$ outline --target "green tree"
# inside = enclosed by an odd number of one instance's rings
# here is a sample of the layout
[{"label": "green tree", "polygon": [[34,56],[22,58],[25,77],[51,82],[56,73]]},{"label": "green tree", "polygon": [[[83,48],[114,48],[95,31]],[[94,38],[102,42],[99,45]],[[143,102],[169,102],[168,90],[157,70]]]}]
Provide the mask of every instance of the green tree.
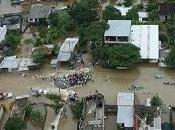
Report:
[{"label": "green tree", "polygon": [[102,13],[102,19],[107,20],[119,20],[120,19],[121,20],[122,19],[121,12],[113,7],[114,6],[107,6],[103,12]]},{"label": "green tree", "polygon": [[66,31],[69,31],[73,29],[73,22],[70,16],[67,12],[60,12],[58,13],[52,13],[49,17],[49,21],[51,28],[56,28],[59,34],[64,33],[64,35]]},{"label": "green tree", "polygon": [[138,14],[139,8],[138,6],[135,6],[131,8],[127,13],[125,17],[125,19],[130,20],[138,20],[138,16],[139,18]]},{"label": "green tree", "polygon": [[133,5],[134,0],[124,0],[123,6],[124,5],[125,7],[129,7]]},{"label": "green tree", "polygon": [[4,130],[21,130],[25,128],[26,128],[26,124],[25,123],[21,118],[14,116],[10,118],[9,119],[6,123],[4,128],[6,129]]},{"label": "green tree", "polygon": [[139,48],[132,44],[120,44],[116,46],[109,46],[103,47],[102,58],[103,60],[107,61],[110,66],[119,67],[129,67],[133,65],[135,63],[139,62],[140,58],[140,51],[139,53],[140,49]]},{"label": "green tree", "polygon": [[79,102],[77,102],[75,106],[72,107],[72,112],[74,116],[75,119],[79,120],[82,114],[83,106],[83,101]]},{"label": "green tree", "polygon": [[155,9],[149,12],[149,20],[152,21],[158,21],[159,18],[158,11],[159,10]]},{"label": "green tree", "polygon": [[41,112],[38,110],[32,110],[30,114],[30,119],[31,117],[32,121],[42,121],[43,120],[43,116]]},{"label": "green tree", "polygon": [[168,55],[165,60],[165,62],[168,67],[175,68],[175,47],[172,47]]},{"label": "green tree", "polygon": [[16,30],[11,30],[7,31],[7,33],[5,39],[6,42],[12,49],[16,49],[17,47],[20,43],[21,37],[20,33]]},{"label": "green tree", "polygon": [[157,95],[152,97],[151,102],[151,106],[160,107],[162,105],[162,101],[160,97],[158,95],[157,93]]},{"label": "green tree", "polygon": [[40,64],[44,64],[46,62],[47,58],[47,49],[45,48],[39,48],[35,49],[32,53],[32,57],[34,62]]},{"label": "green tree", "polygon": [[78,3],[77,3],[70,7],[68,12],[69,12],[70,15],[74,21],[76,25],[85,24],[89,24],[91,22],[95,21],[97,17],[97,12],[96,7],[94,10],[94,6],[90,4],[84,2],[80,2]]}]

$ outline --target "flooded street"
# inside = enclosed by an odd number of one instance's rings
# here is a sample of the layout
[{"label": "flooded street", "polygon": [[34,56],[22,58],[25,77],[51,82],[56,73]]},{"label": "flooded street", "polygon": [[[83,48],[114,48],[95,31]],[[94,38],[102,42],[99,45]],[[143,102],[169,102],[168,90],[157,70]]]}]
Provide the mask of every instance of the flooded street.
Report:
[{"label": "flooded street", "polygon": [[12,6],[11,4],[11,0],[0,0],[0,15],[5,14],[14,13],[18,13],[22,11],[22,9],[20,5]]},{"label": "flooded street", "polygon": [[[137,80],[143,84],[144,88],[144,89],[139,91],[158,93],[165,103],[170,104],[175,104],[175,100],[174,102],[175,96],[174,94],[175,90],[175,86],[167,86],[163,85],[164,80],[165,81],[171,81],[175,80],[175,71],[172,70],[158,69],[156,65],[141,64],[137,66],[137,67],[130,70],[115,70],[105,69],[100,67],[96,67],[94,73],[94,81],[90,81],[87,85],[88,86],[80,86],[73,88],[72,89],[76,91],[80,96],[84,96],[89,94],[94,91],[97,90],[105,96],[105,103],[108,104],[116,104],[116,97],[118,92],[127,90],[135,80]],[[13,92],[15,96],[29,93],[31,87],[42,87],[44,88],[49,87],[53,87],[50,82],[39,79],[31,78],[33,77],[37,74],[50,73],[54,72],[54,70],[50,68],[49,70],[47,66],[47,68],[43,68],[39,71],[27,73],[27,77],[21,77],[16,73],[0,73],[0,89],[3,90],[7,91],[11,91]],[[70,111],[67,111],[67,119],[63,119],[60,124],[59,128],[62,130],[76,130],[76,124],[73,120]],[[162,74],[164,78],[160,79],[155,79],[155,74]]]}]

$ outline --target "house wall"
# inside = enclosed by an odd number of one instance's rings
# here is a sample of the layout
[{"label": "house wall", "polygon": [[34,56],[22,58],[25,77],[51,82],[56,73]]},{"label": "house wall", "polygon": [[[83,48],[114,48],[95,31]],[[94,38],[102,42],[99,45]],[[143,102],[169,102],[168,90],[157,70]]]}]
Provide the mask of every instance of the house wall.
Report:
[{"label": "house wall", "polygon": [[4,24],[3,27],[0,27],[0,42],[2,42],[5,38],[7,30],[6,26]]}]

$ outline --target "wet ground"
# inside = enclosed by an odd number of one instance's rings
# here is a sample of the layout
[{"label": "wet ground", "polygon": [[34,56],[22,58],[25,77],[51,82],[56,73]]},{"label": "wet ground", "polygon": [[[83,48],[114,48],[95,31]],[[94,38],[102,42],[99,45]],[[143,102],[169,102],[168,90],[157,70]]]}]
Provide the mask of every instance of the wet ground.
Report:
[{"label": "wet ground", "polygon": [[[148,92],[159,93],[160,96],[166,104],[175,104],[174,98],[175,98],[174,92],[175,90],[175,86],[167,86],[163,85],[164,80],[165,81],[175,81],[175,71],[171,70],[164,69],[160,69],[155,65],[141,64],[131,70],[114,70],[106,69],[99,67],[93,68],[95,69],[94,74],[94,81],[89,82],[87,86],[81,86],[73,88],[80,96],[84,96],[96,90],[97,90],[105,96],[105,103],[108,104],[116,104],[116,97],[118,92],[127,90],[130,85],[136,80],[140,81],[143,85],[144,89],[140,91]],[[53,87],[50,82],[41,80],[42,79],[36,79],[34,78],[36,74],[51,73],[55,71],[47,66],[41,69],[41,70],[28,73],[26,77],[21,77],[16,73],[0,73],[0,90],[11,91],[13,92],[15,96],[29,93],[31,87],[42,87],[44,88],[49,87]],[[76,130],[76,124],[73,120],[70,111],[68,111],[67,116],[68,114],[67,119],[63,119],[63,121],[61,121],[60,126],[61,130]],[[160,79],[155,79],[154,75],[158,73],[162,74],[164,78]]]}]

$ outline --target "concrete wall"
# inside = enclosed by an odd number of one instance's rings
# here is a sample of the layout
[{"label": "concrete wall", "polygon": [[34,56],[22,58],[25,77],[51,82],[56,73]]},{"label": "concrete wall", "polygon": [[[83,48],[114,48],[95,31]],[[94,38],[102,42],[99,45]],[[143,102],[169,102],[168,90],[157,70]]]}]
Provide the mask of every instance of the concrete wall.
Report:
[{"label": "concrete wall", "polygon": [[2,25],[4,26],[0,27],[0,42],[2,42],[5,38],[7,30],[7,29],[6,25]]}]

